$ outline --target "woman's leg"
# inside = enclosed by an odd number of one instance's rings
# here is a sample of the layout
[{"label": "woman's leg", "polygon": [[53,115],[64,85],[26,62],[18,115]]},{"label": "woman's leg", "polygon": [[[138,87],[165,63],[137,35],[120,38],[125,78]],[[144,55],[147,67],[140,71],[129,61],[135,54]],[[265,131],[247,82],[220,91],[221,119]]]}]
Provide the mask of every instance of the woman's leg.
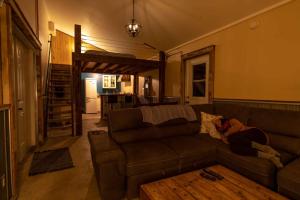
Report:
[{"label": "woman's leg", "polygon": [[271,154],[276,156],[280,156],[280,153],[271,147],[271,146],[259,144],[259,143],[252,141],[251,145],[252,145],[253,148],[263,152]]},{"label": "woman's leg", "polygon": [[258,153],[256,149],[252,148],[251,144],[251,140],[240,133],[235,133],[237,134],[230,135],[228,138],[228,143],[229,141],[231,151],[237,154],[247,156],[257,156]]},{"label": "woman's leg", "polygon": [[229,144],[230,142],[230,147],[233,152],[241,155],[256,156],[260,158],[268,159],[269,160],[278,168],[282,168],[283,164],[281,163],[280,158],[276,156],[276,154],[280,154],[278,152],[275,154],[276,150],[272,151],[274,153],[260,151],[263,149],[263,150],[267,150],[273,149],[267,145],[263,145],[267,143],[267,139],[264,133],[258,132],[261,130],[257,129],[250,129],[245,131],[235,134],[228,138]]},{"label": "woman's leg", "polygon": [[273,149],[271,146],[267,145],[268,140],[266,134],[261,130],[257,128],[252,128],[243,132],[246,136],[247,137],[252,141],[251,146],[256,149],[263,152],[272,154],[278,156],[280,156],[280,153]]}]

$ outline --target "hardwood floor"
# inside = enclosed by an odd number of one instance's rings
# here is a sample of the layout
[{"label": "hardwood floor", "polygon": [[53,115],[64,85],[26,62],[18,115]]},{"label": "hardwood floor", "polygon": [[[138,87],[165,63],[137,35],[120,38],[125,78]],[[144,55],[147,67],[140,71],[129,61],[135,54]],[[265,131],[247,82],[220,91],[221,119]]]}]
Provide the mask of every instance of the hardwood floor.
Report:
[{"label": "hardwood floor", "polygon": [[90,155],[90,150],[87,135],[87,131],[92,130],[107,129],[97,127],[96,124],[100,120],[97,118],[83,120],[83,137],[70,137],[52,138],[47,141],[45,145],[38,150],[45,150],[64,147],[68,146],[75,166],[74,168],[32,176],[28,176],[29,168],[32,160],[32,156],[27,160],[22,171],[20,173],[20,187],[18,200],[54,200],[52,199],[61,200],[100,200],[96,181]]}]

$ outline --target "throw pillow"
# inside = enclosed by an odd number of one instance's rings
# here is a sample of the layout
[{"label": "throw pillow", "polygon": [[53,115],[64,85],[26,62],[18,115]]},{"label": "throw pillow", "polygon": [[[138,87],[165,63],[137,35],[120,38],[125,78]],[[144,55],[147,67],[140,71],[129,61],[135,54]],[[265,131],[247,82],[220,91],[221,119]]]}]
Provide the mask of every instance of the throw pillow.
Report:
[{"label": "throw pillow", "polygon": [[207,133],[212,137],[217,139],[221,139],[221,135],[217,130],[213,122],[214,119],[221,116],[219,116],[210,114],[203,112],[201,112],[201,132],[199,133]]}]

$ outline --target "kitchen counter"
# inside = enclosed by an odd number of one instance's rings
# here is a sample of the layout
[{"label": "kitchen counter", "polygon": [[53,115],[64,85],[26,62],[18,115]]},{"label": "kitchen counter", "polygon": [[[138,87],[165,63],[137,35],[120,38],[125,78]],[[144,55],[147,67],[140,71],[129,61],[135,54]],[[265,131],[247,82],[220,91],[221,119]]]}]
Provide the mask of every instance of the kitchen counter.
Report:
[{"label": "kitchen counter", "polygon": [[101,99],[101,119],[107,119],[107,115],[109,110],[116,109],[124,108],[133,107],[136,101],[135,94],[113,93],[102,93],[101,95],[100,93]]}]

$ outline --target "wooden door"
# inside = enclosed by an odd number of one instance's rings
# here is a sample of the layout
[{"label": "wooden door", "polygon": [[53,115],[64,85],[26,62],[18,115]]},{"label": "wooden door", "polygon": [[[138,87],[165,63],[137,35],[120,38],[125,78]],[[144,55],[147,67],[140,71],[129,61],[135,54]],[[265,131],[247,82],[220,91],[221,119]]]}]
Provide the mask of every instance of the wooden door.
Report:
[{"label": "wooden door", "polygon": [[24,158],[30,147],[29,143],[30,133],[29,133],[26,121],[26,115],[27,109],[25,106],[25,101],[27,88],[25,86],[25,73],[26,67],[26,63],[28,63],[28,51],[25,45],[19,39],[15,37],[14,40],[14,53],[15,81],[16,103],[16,109],[17,131],[17,152],[18,161],[21,162]]}]

